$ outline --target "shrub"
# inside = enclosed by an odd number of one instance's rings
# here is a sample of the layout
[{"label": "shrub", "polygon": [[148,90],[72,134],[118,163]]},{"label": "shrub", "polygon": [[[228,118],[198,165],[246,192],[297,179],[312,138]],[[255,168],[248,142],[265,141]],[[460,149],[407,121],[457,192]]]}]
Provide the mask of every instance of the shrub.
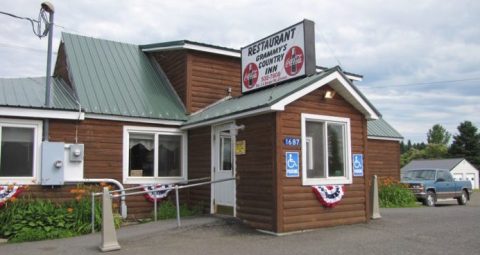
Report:
[{"label": "shrub", "polygon": [[390,178],[386,178],[379,181],[379,197],[380,207],[388,208],[397,207],[416,207],[416,199],[413,193],[409,190],[407,188],[404,184],[402,184],[397,181]]},{"label": "shrub", "polygon": [[[8,239],[13,242],[30,241],[48,239],[69,237],[87,233],[91,230],[91,203],[89,199],[81,197],[80,199],[60,204],[56,204],[48,200],[31,199],[29,198],[19,199],[9,203],[0,210],[0,236]],[[101,207],[100,203],[96,203],[95,212],[96,210],[95,225],[97,230],[101,228]]]}]

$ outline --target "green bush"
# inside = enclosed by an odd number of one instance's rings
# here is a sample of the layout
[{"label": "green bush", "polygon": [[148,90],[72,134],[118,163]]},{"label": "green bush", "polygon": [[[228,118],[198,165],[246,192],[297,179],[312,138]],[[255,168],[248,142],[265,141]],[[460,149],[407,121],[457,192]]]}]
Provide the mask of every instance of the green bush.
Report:
[{"label": "green bush", "polygon": [[[157,217],[157,219],[169,219],[176,218],[176,206],[170,201],[163,201],[158,204]],[[194,208],[190,209],[187,205],[183,204],[181,205],[180,206],[180,216],[183,217],[191,216],[201,214],[201,209],[199,208]]]},{"label": "green bush", "polygon": [[[51,201],[25,198],[14,202],[10,202],[0,209],[0,236],[8,239],[13,242],[30,241],[48,239],[69,237],[87,233],[91,230],[91,203],[89,199],[84,198],[60,204],[56,204]],[[95,212],[96,210],[95,225],[97,230],[101,228],[101,208],[100,203],[96,203]]]},{"label": "green bush", "polygon": [[403,207],[416,207],[416,199],[413,193],[409,190],[402,184],[396,183],[390,183],[387,185],[380,185],[379,190],[379,197],[380,207],[386,208]]}]

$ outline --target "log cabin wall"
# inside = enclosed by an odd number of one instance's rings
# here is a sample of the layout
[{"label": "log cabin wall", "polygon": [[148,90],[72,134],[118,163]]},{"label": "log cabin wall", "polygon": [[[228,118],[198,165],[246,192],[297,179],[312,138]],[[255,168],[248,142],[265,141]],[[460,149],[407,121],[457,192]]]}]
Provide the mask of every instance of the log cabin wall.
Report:
[{"label": "log cabin wall", "polygon": [[367,123],[364,116],[338,94],[332,99],[327,100],[323,99],[324,91],[330,87],[326,86],[312,92],[287,106],[284,112],[278,112],[277,123],[277,168],[278,174],[277,181],[278,185],[277,192],[277,198],[278,202],[277,215],[278,232],[287,232],[318,228],[338,225],[358,223],[367,221],[368,196],[366,182],[364,177],[353,177],[353,184],[345,185],[345,194],[341,202],[334,208],[324,208],[319,202],[312,191],[310,186],[303,186],[301,176],[297,178],[287,178],[285,166],[285,151],[297,151],[301,154],[301,146],[294,147],[283,145],[283,140],[286,136],[301,137],[301,113],[324,115],[350,118],[352,154],[357,153],[366,154]]},{"label": "log cabin wall", "polygon": [[[119,180],[122,184],[123,178],[123,170],[122,166],[123,158],[123,125],[140,126],[149,126],[162,127],[158,125],[151,125],[143,123],[137,123],[103,120],[87,119],[83,121],[50,120],[50,141],[55,142],[75,143],[75,133],[77,128],[78,136],[78,143],[84,144],[84,178],[109,178]],[[75,196],[69,191],[77,185],[49,186],[31,185],[27,192],[22,193],[22,196],[47,199],[58,202],[74,199]],[[128,209],[128,217],[133,218],[139,218],[152,217],[153,203],[147,201],[142,194],[137,196],[130,196],[126,198],[126,202]],[[127,188],[135,185],[123,185]],[[186,196],[181,196],[182,199],[186,199]],[[92,185],[98,187],[98,183]],[[87,186],[92,184],[86,183]]]},{"label": "log cabin wall", "polygon": [[[188,178],[191,179],[211,177],[211,126],[188,130]],[[211,185],[204,185],[188,189],[187,188],[188,196],[188,202],[190,206],[198,206],[202,207],[205,213],[210,213],[211,193]]]},{"label": "log cabin wall", "polygon": [[245,140],[246,144],[246,155],[236,155],[236,173],[238,178],[236,189],[237,217],[241,219],[252,227],[259,229],[276,232],[276,180],[275,152],[276,132],[275,128],[276,116],[275,112],[274,113],[241,119],[236,121],[236,125],[245,125],[245,129],[238,132],[237,141]]},{"label": "log cabin wall", "polygon": [[232,88],[231,96],[235,97],[241,95],[241,62],[240,58],[232,57],[209,53],[185,50],[177,50],[173,51],[168,51],[151,53],[162,68],[187,109],[187,113],[193,113],[227,96],[227,89]]},{"label": "log cabin wall", "polygon": [[376,175],[380,178],[392,178],[397,181],[400,180],[400,143],[397,141],[382,140],[372,139],[368,139],[368,147],[367,154],[368,168],[370,173],[369,180],[371,177],[371,175]]},{"label": "log cabin wall", "polygon": [[182,101],[187,109],[191,108],[190,107],[190,100],[187,101],[189,92],[187,89],[187,52],[184,50],[177,50],[173,51],[168,51],[162,52],[150,53],[161,67],[164,72],[168,78],[171,84]]}]

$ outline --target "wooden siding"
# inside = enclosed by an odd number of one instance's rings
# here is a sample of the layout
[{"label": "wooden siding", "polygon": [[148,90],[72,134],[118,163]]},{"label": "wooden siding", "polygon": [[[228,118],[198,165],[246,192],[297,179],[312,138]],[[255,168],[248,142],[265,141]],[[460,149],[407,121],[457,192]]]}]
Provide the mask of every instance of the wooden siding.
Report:
[{"label": "wooden siding", "polygon": [[[122,169],[123,155],[123,125],[148,126],[156,126],[139,123],[134,123],[100,120],[88,119],[83,121],[50,120],[50,141],[55,141],[69,143],[75,143],[75,133],[78,132],[78,143],[82,143],[85,147],[84,162],[84,178],[108,178],[115,179],[122,182],[123,168]],[[147,201],[142,195],[127,197],[126,201],[128,209],[128,216],[131,218],[138,218],[151,217],[151,213],[153,209],[153,203]],[[71,194],[67,194],[70,188],[66,187],[56,187],[52,189],[47,189],[39,186],[31,190],[43,189],[44,193],[41,197],[58,200],[65,195],[71,198]],[[135,185],[125,185],[125,187],[130,187]]]},{"label": "wooden siding", "polygon": [[227,90],[230,87],[232,91],[231,95],[235,97],[241,95],[241,89],[240,85],[241,79],[241,63],[239,58],[230,57],[207,53],[189,51],[188,58],[188,71],[190,95],[189,99],[191,104],[187,108],[189,112],[195,112],[227,96],[228,95]]},{"label": "wooden siding", "polygon": [[237,184],[237,216],[245,222],[255,228],[271,231],[276,231],[275,178],[275,138],[276,134],[275,130],[276,114],[267,114],[264,115],[237,120],[236,125],[245,125],[245,129],[238,132],[237,141],[246,140],[246,154],[236,156]]},{"label": "wooden siding", "polygon": [[230,87],[232,91],[231,95],[235,97],[241,95],[241,66],[240,59],[221,55],[187,50],[177,50],[155,53],[151,53],[164,71],[171,83],[187,109],[187,113],[193,113],[227,96],[227,89]]},{"label": "wooden siding", "polygon": [[156,61],[157,61],[168,78],[172,86],[188,110],[190,105],[188,98],[187,81],[188,77],[187,72],[187,55],[185,51],[181,50],[177,50],[175,51],[168,51],[156,53],[152,53],[152,55]]},{"label": "wooden siding", "polygon": [[366,138],[367,134],[365,117],[338,94],[333,99],[327,100],[323,99],[324,90],[331,89],[327,86],[307,95],[287,106],[284,112],[278,112],[278,129],[280,133],[276,138],[279,145],[277,151],[277,164],[278,178],[277,199],[279,219],[277,232],[287,232],[346,224],[358,223],[367,221],[367,209],[368,201],[366,181],[364,177],[353,177],[353,184],[345,186],[346,191],[341,203],[334,208],[325,208],[320,204],[309,186],[302,186],[301,176],[297,178],[286,178],[285,161],[285,151],[297,151],[301,153],[301,147],[283,146],[283,139],[288,136],[301,137],[301,113],[306,113],[350,118],[351,124],[351,141],[352,153],[360,153],[365,155]]},{"label": "wooden siding", "polygon": [[72,89],[72,84],[69,77],[69,73],[67,61],[64,47],[64,43],[61,43],[59,47],[58,53],[53,76],[62,78]]},{"label": "wooden siding", "polygon": [[385,178],[389,177],[399,181],[400,177],[400,143],[397,141],[393,141],[372,139],[368,139],[367,154],[367,158],[368,162],[367,167],[369,169],[370,175],[376,175],[380,178]]},{"label": "wooden siding", "polygon": [[[211,177],[211,126],[190,130],[189,129],[188,138],[188,171],[189,179],[194,179],[198,178]],[[205,213],[210,213],[211,193],[211,185],[205,185],[189,189],[188,190],[188,194],[189,204],[192,206],[202,206]]]}]

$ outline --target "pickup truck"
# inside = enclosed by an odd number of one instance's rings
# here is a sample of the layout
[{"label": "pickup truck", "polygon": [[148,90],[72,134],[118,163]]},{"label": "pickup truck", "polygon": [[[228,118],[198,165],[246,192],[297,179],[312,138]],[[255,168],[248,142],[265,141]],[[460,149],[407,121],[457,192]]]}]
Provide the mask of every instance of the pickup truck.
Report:
[{"label": "pickup truck", "polygon": [[406,184],[416,197],[420,201],[425,205],[430,207],[435,205],[439,199],[447,199],[452,198],[456,199],[459,205],[466,205],[470,199],[472,192],[472,185],[470,181],[455,181],[448,170],[440,169],[416,169],[414,170],[409,170],[404,174],[401,182]]}]

